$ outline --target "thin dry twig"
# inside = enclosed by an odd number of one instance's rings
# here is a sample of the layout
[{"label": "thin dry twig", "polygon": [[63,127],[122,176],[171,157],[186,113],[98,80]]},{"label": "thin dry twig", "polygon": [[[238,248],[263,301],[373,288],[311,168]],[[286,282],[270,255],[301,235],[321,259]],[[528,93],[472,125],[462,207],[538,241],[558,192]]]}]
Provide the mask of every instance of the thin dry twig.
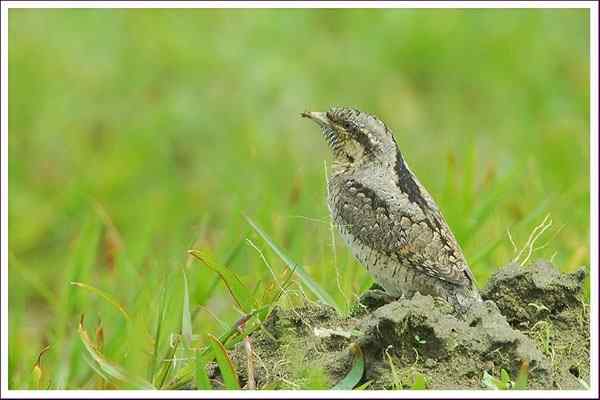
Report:
[{"label": "thin dry twig", "polygon": [[539,239],[544,232],[552,226],[553,221],[551,219],[547,224],[546,221],[549,216],[550,215],[548,215],[541,224],[536,227],[536,229],[540,228],[539,229],[538,233],[536,234],[529,245],[528,249],[528,253],[526,257],[522,262],[521,265],[524,266],[530,258],[534,250],[533,246],[534,246],[535,242]]},{"label": "thin dry twig", "polygon": [[507,228],[507,234],[510,242],[513,248],[513,250],[515,254],[518,252],[518,248],[517,248],[516,244],[513,239],[510,230],[510,228]]},{"label": "thin dry twig", "polygon": [[248,374],[247,388],[251,390],[255,390],[256,388],[255,374],[254,365],[253,353],[249,336],[246,336],[244,340],[244,347],[246,352],[247,366],[247,376]]},{"label": "thin dry twig", "polygon": [[[341,284],[340,275],[337,263],[337,254],[335,238],[334,224],[333,217],[330,215],[329,226],[331,241],[333,260],[334,267],[336,274],[336,281],[337,287],[343,298],[347,308],[349,306],[348,299],[342,289]],[[327,164],[325,160],[324,163],[325,180],[327,191],[327,195],[329,198],[329,190],[328,175]]]},{"label": "thin dry twig", "polygon": [[[520,264],[521,266],[525,265],[531,256],[534,250],[534,246],[535,242],[539,239],[544,232],[552,226],[552,219],[548,220],[550,218],[550,214],[547,214],[543,221],[539,225],[534,228],[525,244],[521,249],[513,260],[513,262]],[[523,255],[526,250],[528,255],[521,261],[519,261]]]},{"label": "thin dry twig", "polygon": [[324,224],[328,224],[329,223],[328,220],[319,218],[303,216],[303,215],[285,215],[283,216],[292,219],[303,219],[311,222],[315,222]]},{"label": "thin dry twig", "polygon": [[254,243],[251,239],[247,238],[246,239],[247,243],[256,250],[259,255],[259,256],[263,261],[267,268],[270,272],[274,280],[280,289],[285,293],[285,290],[281,285],[272,267],[266,258],[264,254]]}]

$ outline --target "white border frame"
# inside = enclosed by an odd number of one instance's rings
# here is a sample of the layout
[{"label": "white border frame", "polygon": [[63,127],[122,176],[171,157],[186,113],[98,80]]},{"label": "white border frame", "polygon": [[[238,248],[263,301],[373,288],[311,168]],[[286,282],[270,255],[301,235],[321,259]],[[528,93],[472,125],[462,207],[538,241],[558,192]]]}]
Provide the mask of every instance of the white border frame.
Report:
[{"label": "white border frame", "polygon": [[[89,2],[67,1],[6,1],[1,4],[1,23],[1,145],[0,149],[1,173],[0,205],[1,223],[0,232],[2,240],[0,250],[1,272],[1,348],[0,381],[2,398],[78,398],[82,397],[105,398],[160,398],[165,397],[188,398],[298,398],[317,397],[340,398],[508,398],[598,398],[598,215],[598,18],[598,4],[594,1],[508,1],[504,2],[482,1],[425,1],[421,2],[393,1],[314,1],[309,2],[295,1],[214,1],[146,1],[142,2],[124,1],[93,1]],[[590,351],[591,361],[590,391],[505,391],[501,392],[480,390],[394,391],[308,391],[304,390],[256,391],[150,391],[53,390],[49,391],[9,390],[5,387],[8,381],[8,239],[8,144],[8,11],[12,8],[586,8],[590,9],[590,152],[590,178],[591,210],[590,214],[591,288],[591,347]]]}]

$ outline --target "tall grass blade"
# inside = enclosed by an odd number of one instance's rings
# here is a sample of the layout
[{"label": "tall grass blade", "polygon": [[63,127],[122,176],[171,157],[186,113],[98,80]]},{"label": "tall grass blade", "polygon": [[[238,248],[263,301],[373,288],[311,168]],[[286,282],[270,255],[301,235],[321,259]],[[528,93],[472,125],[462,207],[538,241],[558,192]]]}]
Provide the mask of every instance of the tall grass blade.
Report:
[{"label": "tall grass blade", "polygon": [[500,379],[497,378],[491,375],[486,371],[484,371],[483,376],[481,382],[484,387],[489,389],[500,390],[506,390],[508,389],[508,385]]},{"label": "tall grass blade", "polygon": [[[261,327],[262,323],[253,323],[255,316],[262,322],[268,315],[275,305],[264,305],[241,318],[232,325],[228,331],[219,336],[218,341],[229,348],[231,348],[242,340],[245,335],[249,335],[257,329]],[[169,389],[176,389],[180,388],[193,380],[195,366],[192,362],[179,370],[168,386]],[[207,362],[212,360],[213,356],[209,355],[211,348],[209,346],[201,352],[203,356],[207,356],[211,357]],[[241,333],[240,329],[242,325],[245,327]]]},{"label": "tall grass blade", "polygon": [[[87,304],[80,291],[71,289],[70,285],[65,284],[56,305],[56,319],[57,333],[55,350],[59,352],[61,361],[54,371],[52,382],[57,389],[67,388],[71,382],[82,375],[84,368],[79,368],[82,364],[79,341],[70,334],[71,322],[77,315],[81,313]],[[72,252],[69,257],[68,265],[62,278],[63,282],[79,282],[87,279],[95,263],[102,226],[96,215],[89,215],[82,224]]]},{"label": "tall grass blade", "polygon": [[103,378],[107,377],[111,380],[141,389],[154,389],[153,385],[143,379],[130,377],[124,370],[123,368],[107,360],[97,349],[91,340],[83,325],[83,314],[78,325],[79,334],[84,346],[91,358],[102,371],[104,373]]},{"label": "tall grass blade", "polygon": [[189,250],[188,252],[202,262],[206,266],[218,274],[225,284],[233,299],[241,310],[247,313],[251,312],[255,305],[254,299],[249,289],[245,286],[237,275],[237,274],[214,261],[211,255],[206,252],[198,250]]},{"label": "tall grass blade", "polygon": [[345,377],[332,388],[334,390],[352,390],[360,381],[364,373],[364,369],[365,365],[364,356],[362,350],[358,344],[353,343],[350,349],[354,355],[353,360],[353,364],[351,369]]},{"label": "tall grass blade", "polygon": [[355,387],[354,390],[366,390],[373,382],[374,381],[370,380],[360,385]]},{"label": "tall grass blade", "polygon": [[46,304],[54,306],[58,303],[56,293],[51,290],[43,280],[41,276],[30,269],[23,267],[16,257],[13,252],[8,250],[9,264],[11,267],[11,273],[15,273],[18,277],[17,279],[21,279],[29,284],[35,293],[42,297],[46,303]]},{"label": "tall grass blade", "polygon": [[[91,217],[84,224],[82,228],[73,254],[68,272],[68,282],[77,282],[81,281],[93,266],[96,256],[102,227],[96,217]],[[77,307],[80,303],[78,299],[77,293],[69,293],[67,299],[69,307],[68,311],[76,311]]]},{"label": "tall grass blade", "polygon": [[482,198],[469,217],[461,238],[461,242],[465,245],[472,239],[476,237],[476,233],[484,224],[497,208],[499,202],[510,189],[512,189],[514,182],[514,174],[512,171],[503,177],[501,181],[494,184],[494,187],[491,192],[484,194]]},{"label": "tall grass blade", "polygon": [[[223,264],[224,268],[229,268],[230,266],[238,256],[240,253],[246,240],[242,237],[228,256]],[[218,284],[220,278],[219,276],[214,278],[214,279],[209,286],[204,296],[208,300],[212,295]]]},{"label": "tall grass blade", "polygon": [[86,353],[85,354],[84,352],[83,357],[85,361],[92,370],[105,381],[110,381],[110,380],[109,376],[104,373],[98,366],[97,363],[92,360],[90,356]]},{"label": "tall grass blade", "polygon": [[477,159],[477,149],[475,143],[471,142],[468,146],[466,153],[466,159],[464,164],[463,187],[462,195],[463,195],[462,205],[464,210],[471,210],[473,205],[474,192],[475,186],[475,170],[478,166]]},{"label": "tall grass blade", "polygon": [[172,346],[170,345],[166,352],[166,353],[162,360],[162,365],[155,377],[154,383],[159,389],[163,388],[171,371],[173,364],[173,358],[175,354],[180,341],[179,342],[178,336]]},{"label": "tall grass blade", "polygon": [[257,224],[248,217],[245,218],[254,229],[267,243],[271,248],[284,262],[288,268],[294,272],[300,277],[302,281],[313,293],[320,301],[335,308],[339,313],[341,311],[333,298],[311,278],[309,274],[305,271],[303,267],[297,264],[288,257],[273,241]]},{"label": "tall grass blade", "polygon": [[240,389],[238,377],[232,362],[224,346],[215,336],[208,334],[208,337],[210,345],[215,357],[224,381],[224,384],[227,389]]},{"label": "tall grass blade", "polygon": [[414,377],[414,380],[412,386],[411,384],[411,389],[414,390],[423,390],[427,389],[427,381],[424,375],[420,373],[416,373]]},{"label": "tall grass blade", "polygon": [[163,321],[164,321],[167,302],[166,300],[167,296],[166,281],[161,290],[158,315],[156,329],[154,339],[153,353],[148,374],[148,379],[152,381],[155,375],[156,370],[156,366],[158,357],[159,345],[161,338]]},{"label": "tall grass blade", "polygon": [[123,306],[119,302],[114,299],[107,293],[97,288],[87,284],[80,282],[74,282],[74,281],[69,283],[73,286],[83,288],[91,292],[96,294],[105,300],[113,306],[124,316],[126,320],[130,321],[131,319],[129,315]]},{"label": "tall grass blade", "polygon": [[184,339],[184,343],[188,348],[191,347],[193,331],[192,333],[192,322],[189,301],[189,293],[187,276],[183,270],[184,286],[183,301],[182,318],[181,333]]},{"label": "tall grass blade", "polygon": [[196,369],[195,374],[195,378],[196,388],[199,390],[211,390],[212,386],[206,371],[206,363],[200,351],[197,351],[195,358],[195,367]]},{"label": "tall grass blade", "polygon": [[41,389],[42,382],[43,372],[41,361],[43,355],[49,350],[50,346],[46,346],[45,348],[41,350],[32,371],[32,376],[31,389]]}]

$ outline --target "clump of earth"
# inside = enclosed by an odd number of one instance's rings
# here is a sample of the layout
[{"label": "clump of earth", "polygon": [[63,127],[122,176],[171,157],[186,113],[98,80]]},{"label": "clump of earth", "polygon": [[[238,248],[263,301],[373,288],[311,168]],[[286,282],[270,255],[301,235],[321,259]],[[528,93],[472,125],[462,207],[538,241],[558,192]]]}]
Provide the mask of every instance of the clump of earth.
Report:
[{"label": "clump of earth", "polygon": [[[584,389],[589,380],[589,309],[582,299],[582,287],[585,276],[583,269],[567,274],[560,273],[551,263],[540,261],[525,268],[512,263],[498,270],[481,291],[484,302],[473,306],[462,316],[454,316],[452,307],[434,298],[417,294],[409,299],[401,299],[385,304],[378,297],[366,292],[350,317],[341,317],[330,307],[313,303],[287,310],[276,307],[262,328],[251,336],[253,375],[258,389],[327,389],[341,381],[351,370],[356,352],[351,349],[357,344],[364,355],[364,373],[358,383],[368,389],[387,389],[414,388],[419,378],[430,389],[477,389],[485,387],[482,381],[485,374],[499,378],[507,373],[513,381],[522,370],[527,372],[529,389]],[[231,355],[243,385],[248,379],[246,349],[240,344]],[[213,367],[213,373],[218,377],[218,370]]]}]

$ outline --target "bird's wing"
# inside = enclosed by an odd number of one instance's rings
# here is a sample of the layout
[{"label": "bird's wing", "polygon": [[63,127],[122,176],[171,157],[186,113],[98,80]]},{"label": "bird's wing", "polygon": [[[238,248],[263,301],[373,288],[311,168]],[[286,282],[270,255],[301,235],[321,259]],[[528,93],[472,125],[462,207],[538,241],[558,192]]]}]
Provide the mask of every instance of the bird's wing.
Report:
[{"label": "bird's wing", "polygon": [[[409,266],[433,277],[462,286],[469,286],[472,280],[469,269],[455,240],[437,208],[432,208],[427,217],[412,215],[408,209],[405,213],[394,209],[374,190],[365,185],[353,180],[349,180],[344,183],[345,187],[336,194],[333,205],[337,212],[336,223],[344,225],[344,229],[365,245],[392,258],[397,258],[402,265]],[[426,210],[431,209],[427,204]]]},{"label": "bird's wing", "polygon": [[[427,229],[432,232],[432,240],[424,246],[432,248],[430,252],[438,255],[433,260],[432,270],[425,272],[431,275],[443,280],[463,286],[469,286],[474,282],[474,278],[470,270],[458,243],[433,198],[414,175],[409,170],[409,175],[411,179],[413,188],[416,193],[409,197],[409,201],[414,201],[421,211],[425,218],[424,221]],[[429,258],[424,263],[432,262]],[[422,227],[422,222],[417,225]]]}]

